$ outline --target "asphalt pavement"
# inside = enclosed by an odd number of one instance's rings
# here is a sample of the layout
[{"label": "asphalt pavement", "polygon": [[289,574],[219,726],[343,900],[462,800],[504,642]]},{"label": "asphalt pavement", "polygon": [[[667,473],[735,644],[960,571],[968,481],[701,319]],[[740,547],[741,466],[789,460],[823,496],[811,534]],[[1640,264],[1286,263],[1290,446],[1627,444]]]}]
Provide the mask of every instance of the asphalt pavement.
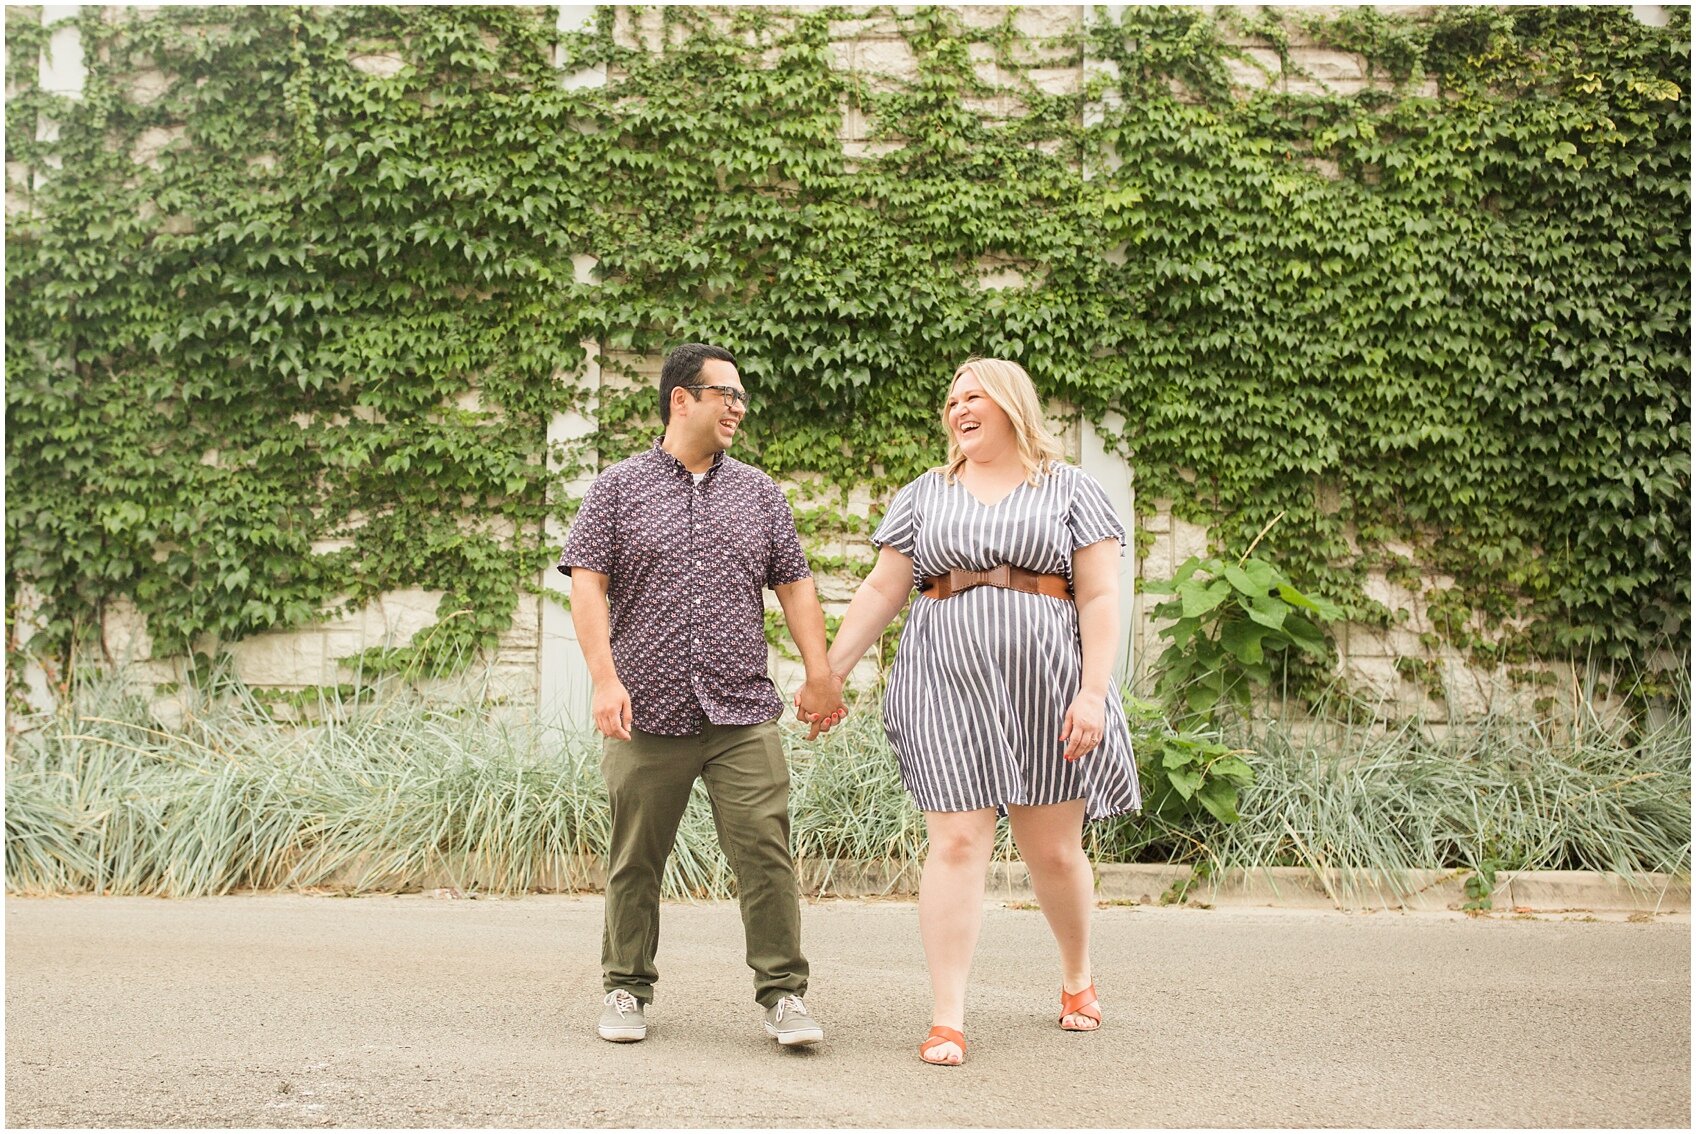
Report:
[{"label": "asphalt pavement", "polygon": [[1095,1035],[1057,1030],[1057,958],[1040,913],[1024,903],[988,904],[968,1008],[966,1067],[928,1068],[915,1055],[928,1022],[928,989],[912,903],[868,900],[806,903],[803,932],[814,975],[808,1003],[827,1031],[815,1049],[780,1050],[760,1030],[734,903],[667,903],[663,915],[659,982],[646,1042],[617,1046],[597,1039],[601,902],[597,896],[476,899],[252,895],[188,901],[92,897],[6,900],[5,1119],[8,1127],[1057,1127],[1690,1127],[1691,945],[1689,915],[1611,919],[1107,906],[1095,916],[1095,966],[1107,1024]]}]

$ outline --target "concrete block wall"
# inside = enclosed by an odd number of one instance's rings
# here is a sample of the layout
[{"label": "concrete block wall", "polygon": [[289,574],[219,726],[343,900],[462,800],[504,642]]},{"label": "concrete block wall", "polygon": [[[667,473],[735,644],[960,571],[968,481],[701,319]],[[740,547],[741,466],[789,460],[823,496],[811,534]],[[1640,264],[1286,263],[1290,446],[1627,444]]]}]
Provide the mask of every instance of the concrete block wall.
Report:
[{"label": "concrete block wall", "polygon": [[[1369,594],[1408,619],[1386,630],[1347,625],[1337,632],[1345,673],[1363,689],[1381,696],[1392,712],[1441,715],[1449,711],[1468,714],[1548,695],[1548,686],[1528,692],[1476,671],[1463,655],[1427,647],[1419,635],[1427,626],[1422,597],[1379,576],[1369,583]],[[260,635],[229,647],[238,674],[253,686],[286,689],[343,683],[352,675],[340,662],[370,647],[407,645],[434,623],[441,593],[406,589],[302,630]],[[570,584],[550,568],[539,581],[543,594],[522,596],[515,619],[477,675],[484,692],[549,718],[587,719],[589,686],[565,608]],[[1092,5],[1004,7],[980,5],[957,9],[968,28],[991,29],[1010,17],[1025,37],[1017,62],[1034,68],[1021,78],[1001,67],[988,43],[969,45],[978,76],[995,89],[974,105],[986,117],[1003,119],[1022,114],[1027,82],[1046,94],[1076,94],[1085,75],[1111,71],[1111,64],[1083,56],[1064,40],[1102,9]],[[1132,578],[1167,578],[1187,557],[1208,554],[1208,531],[1172,515],[1166,501],[1152,501],[1141,526],[1150,538],[1144,557],[1126,557],[1123,673],[1157,657],[1162,645],[1145,597],[1133,593]],[[1388,81],[1369,74],[1362,57],[1311,43],[1295,30],[1285,58],[1257,39],[1241,39],[1247,62],[1232,63],[1232,77],[1243,88],[1348,93]],[[918,61],[888,13],[861,7],[831,25],[832,64],[874,92],[917,78]],[[1067,406],[1050,407],[1069,454],[1110,486],[1129,525],[1134,506],[1131,472]],[[182,659],[156,658],[143,620],[129,604],[117,603],[107,615],[103,641],[108,657],[134,664],[145,678],[166,683],[180,678]],[[558,375],[556,380],[597,390],[656,384],[660,359],[602,353],[597,343],[585,343],[589,358],[580,373]],[[75,27],[57,30],[39,65],[43,87],[80,99],[85,63]],[[851,94],[843,99],[840,141],[849,159],[875,156],[899,144],[876,139],[867,110]],[[657,8],[619,8],[613,34],[621,45],[655,50],[665,37],[664,16]],[[1026,287],[1040,282],[1029,265],[987,261],[979,266],[984,288]],[[1404,656],[1435,664],[1446,690],[1447,704],[1433,701],[1396,666]],[[27,210],[29,188],[53,171],[7,167],[7,216]],[[594,431],[593,416],[567,413],[554,422],[537,445],[569,443]],[[820,576],[818,586],[829,613],[842,613],[859,579],[851,572]],[[181,138],[181,128],[148,132],[130,155],[138,163],[151,162]],[[392,75],[401,61],[383,53],[364,53],[349,60],[361,72]],[[593,26],[594,7],[562,5],[556,23],[565,32]],[[165,89],[166,76],[148,70],[134,77],[134,95],[146,102]],[[824,547],[830,554],[857,554],[867,568],[876,553],[861,536]],[[849,491],[849,511],[866,517],[884,502],[862,487]],[[560,76],[566,87],[601,86],[609,80],[604,67]],[[774,655],[774,675],[786,692],[799,683],[799,667]],[[38,702],[51,698],[49,675],[35,669],[25,676]],[[800,505],[823,494],[820,485],[799,480],[787,485]],[[77,6],[46,6],[40,17],[50,23],[76,13]],[[592,282],[594,259],[578,257],[577,280]],[[552,523],[542,539],[557,548],[565,533]],[[580,477],[560,490],[568,495],[585,490],[589,477]],[[1570,692],[1578,678],[1561,672],[1556,686]],[[1643,7],[1638,16],[1653,23],[1660,8]],[[58,127],[44,118],[38,130],[48,138]]]}]

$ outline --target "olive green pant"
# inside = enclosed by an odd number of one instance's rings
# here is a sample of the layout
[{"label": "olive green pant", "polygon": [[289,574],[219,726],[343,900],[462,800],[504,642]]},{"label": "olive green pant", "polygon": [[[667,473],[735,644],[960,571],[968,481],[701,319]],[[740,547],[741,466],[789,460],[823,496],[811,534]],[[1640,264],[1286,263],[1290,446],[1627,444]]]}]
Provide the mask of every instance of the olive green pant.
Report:
[{"label": "olive green pant", "polygon": [[680,738],[632,731],[630,741],[606,738],[601,766],[609,791],[611,826],[602,961],[605,990],[625,989],[645,1004],[652,1000],[658,944],[661,878],[696,777],[704,780],[718,837],[736,878],[746,942],[746,961],[754,973],[755,1001],[768,1008],[786,994],[804,995],[809,968],[799,949],[799,892],[790,851],[789,773],[776,724],[770,722],[751,726],[704,726],[701,732]]}]

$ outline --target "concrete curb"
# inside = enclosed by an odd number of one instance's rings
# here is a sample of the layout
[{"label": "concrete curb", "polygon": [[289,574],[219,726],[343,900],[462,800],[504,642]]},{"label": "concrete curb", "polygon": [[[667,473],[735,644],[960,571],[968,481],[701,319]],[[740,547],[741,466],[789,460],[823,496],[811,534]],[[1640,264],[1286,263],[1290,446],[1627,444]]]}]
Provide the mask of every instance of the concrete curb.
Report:
[{"label": "concrete curb", "polygon": [[[1467,902],[1467,870],[1413,870],[1401,876],[1365,871],[1312,871],[1300,866],[1274,866],[1254,871],[1232,870],[1217,878],[1197,880],[1190,865],[1103,863],[1096,867],[1096,895],[1105,902],[1172,903],[1289,909],[1362,910],[1460,910]],[[1629,881],[1619,875],[1583,870],[1541,870],[1500,872],[1490,898],[1492,911],[1551,912],[1558,910],[1616,910],[1654,914],[1689,914],[1692,884],[1688,876],[1640,875]],[[801,863],[802,888],[821,897],[858,897],[908,895],[916,890],[918,870],[878,870],[875,863]],[[998,863],[990,865],[989,894],[1025,903],[1035,898],[1024,863]]]},{"label": "concrete curb", "polygon": [[[1465,889],[1470,870],[1418,870],[1399,875],[1285,867],[1229,871],[1217,878],[1195,880],[1193,868],[1186,865],[1099,864],[1095,869],[1099,900],[1154,904],[1179,902],[1215,906],[1305,909],[1435,911],[1461,909],[1468,900]],[[1498,912],[1548,912],[1578,910],[1666,913],[1690,913],[1691,883],[1690,877],[1646,873],[1629,880],[1617,874],[1583,871],[1499,872],[1489,908]],[[820,897],[909,896],[916,891],[917,867],[898,868],[893,864],[804,861],[798,864],[804,891]],[[988,892],[993,897],[1015,901],[1034,901],[1026,866],[1017,862],[992,864]]]},{"label": "concrete curb", "polygon": [[[1386,910],[1420,912],[1460,910],[1469,901],[1465,888],[1471,870],[1412,870],[1403,874],[1280,867],[1227,871],[1221,877],[1196,880],[1192,866],[1169,864],[1102,864],[1095,866],[1097,898],[1106,902],[1354,911]],[[1617,874],[1586,871],[1499,872],[1489,908],[1495,912],[1598,911],[1687,915],[1691,908],[1691,879],[1688,875],[1642,874],[1629,879]],[[917,894],[920,864],[878,860],[827,860],[808,858],[796,862],[802,892],[816,898],[912,897]],[[444,864],[415,882],[396,878],[356,880],[357,871],[345,871],[329,888],[403,891],[502,889],[480,876],[476,861]],[[594,856],[578,856],[543,867],[531,880],[530,890],[546,893],[604,891],[605,868]],[[986,893],[993,900],[1034,902],[1026,866],[1020,862],[993,862]]]}]

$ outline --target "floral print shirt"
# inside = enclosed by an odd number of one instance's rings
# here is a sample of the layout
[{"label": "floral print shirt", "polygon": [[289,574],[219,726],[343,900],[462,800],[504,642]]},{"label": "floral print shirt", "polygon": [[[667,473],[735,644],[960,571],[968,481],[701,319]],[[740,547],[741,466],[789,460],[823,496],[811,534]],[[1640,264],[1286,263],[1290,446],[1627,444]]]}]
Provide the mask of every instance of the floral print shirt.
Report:
[{"label": "floral print shirt", "polygon": [[558,562],[561,573],[583,568],[607,575],[611,648],[615,667],[630,696],[635,729],[674,737],[698,732],[704,724],[749,725],[772,720],[784,707],[768,675],[763,590],[811,577],[787,500],[770,476],[721,452],[700,480],[656,441],[654,446],[605,470],[591,485],[572,524]]}]

